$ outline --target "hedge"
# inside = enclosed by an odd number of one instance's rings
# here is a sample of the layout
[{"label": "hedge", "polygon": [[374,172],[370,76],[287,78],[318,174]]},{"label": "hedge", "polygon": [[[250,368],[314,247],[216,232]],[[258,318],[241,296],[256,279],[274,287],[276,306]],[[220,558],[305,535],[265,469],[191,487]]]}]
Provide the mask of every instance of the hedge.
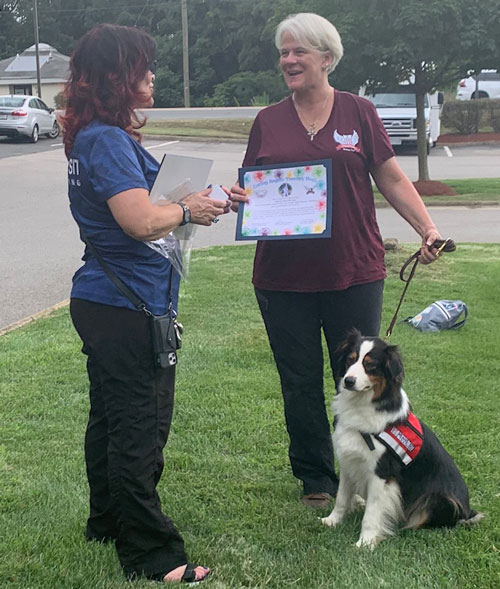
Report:
[{"label": "hedge", "polygon": [[495,132],[500,132],[500,99],[474,99],[476,100],[458,101],[449,101],[444,104],[441,115],[441,122],[446,127],[456,131],[460,134],[470,134],[477,133],[481,126],[488,125],[492,127]]}]

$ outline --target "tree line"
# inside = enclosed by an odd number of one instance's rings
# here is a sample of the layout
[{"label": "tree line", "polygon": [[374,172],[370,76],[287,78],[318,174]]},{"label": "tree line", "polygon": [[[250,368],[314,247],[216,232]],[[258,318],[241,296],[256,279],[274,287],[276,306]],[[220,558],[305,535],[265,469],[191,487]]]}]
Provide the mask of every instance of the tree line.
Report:
[{"label": "tree line", "polygon": [[[263,104],[281,99],[287,93],[279,75],[278,53],[274,45],[274,31],[280,20],[292,13],[310,11],[323,15],[336,25],[342,37],[346,55],[332,76],[332,83],[337,88],[356,92],[363,83],[395,83],[414,74],[422,92],[444,87],[466,75],[468,71],[484,68],[500,68],[500,14],[496,0],[349,0],[194,0],[187,0],[188,17],[191,106]],[[143,27],[156,39],[158,46],[158,66],[155,86],[157,106],[183,106],[183,97],[181,0],[38,0],[39,39],[69,56],[77,40],[95,24],[106,22]],[[0,0],[0,59],[15,55],[34,43],[32,0]]]}]

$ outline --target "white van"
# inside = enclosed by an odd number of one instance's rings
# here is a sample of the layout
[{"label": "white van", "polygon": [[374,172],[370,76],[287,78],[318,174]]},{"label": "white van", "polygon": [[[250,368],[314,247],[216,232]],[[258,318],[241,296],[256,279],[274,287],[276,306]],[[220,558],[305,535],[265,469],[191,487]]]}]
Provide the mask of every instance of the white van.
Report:
[{"label": "white van", "polygon": [[[393,146],[417,145],[416,110],[416,99],[413,84],[401,84],[394,89],[387,89],[379,88],[369,93],[365,87],[360,88],[359,94],[370,100],[374,104],[388,134]],[[440,134],[440,117],[444,96],[442,92],[427,93],[424,100],[427,142],[427,151],[435,145]]]}]

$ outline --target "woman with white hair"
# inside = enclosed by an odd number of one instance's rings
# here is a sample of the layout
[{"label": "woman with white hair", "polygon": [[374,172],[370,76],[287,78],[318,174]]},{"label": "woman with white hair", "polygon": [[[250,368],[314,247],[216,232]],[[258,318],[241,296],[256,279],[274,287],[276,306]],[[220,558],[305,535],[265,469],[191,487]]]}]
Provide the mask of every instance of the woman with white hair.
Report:
[{"label": "woman with white hair", "polygon": [[[290,438],[289,455],[294,475],[303,483],[303,503],[312,507],[326,508],[337,490],[338,480],[335,472],[330,429],[324,400],[322,330],[326,338],[331,366],[335,377],[335,351],[348,330],[356,326],[364,335],[375,336],[379,333],[385,272],[383,243],[376,219],[371,176],[387,200],[422,238],[420,262],[431,263],[436,257],[436,249],[432,245],[440,236],[415,188],[399,167],[388,137],[373,105],[367,99],[332,88],[328,78],[344,54],[341,39],[335,27],[323,17],[309,12],[286,17],[277,28],[275,41],[280,54],[281,72],[291,94],[284,100],[259,112],[253,124],[243,166],[267,165],[330,159],[332,163],[332,236],[324,239],[263,240],[258,242],[254,264],[253,283],[281,380],[287,427]],[[236,184],[231,190],[233,197],[242,200],[244,190]]]}]

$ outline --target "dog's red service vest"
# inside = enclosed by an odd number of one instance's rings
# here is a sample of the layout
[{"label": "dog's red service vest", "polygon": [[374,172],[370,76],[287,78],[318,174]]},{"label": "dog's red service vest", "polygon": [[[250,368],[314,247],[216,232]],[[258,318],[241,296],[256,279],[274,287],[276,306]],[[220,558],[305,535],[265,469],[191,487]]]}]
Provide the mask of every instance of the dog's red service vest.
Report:
[{"label": "dog's red service vest", "polygon": [[417,456],[421,449],[423,441],[423,431],[422,426],[416,416],[410,412],[406,421],[400,424],[389,427],[379,434],[374,435],[375,438],[395,453],[405,466],[410,465]]}]

